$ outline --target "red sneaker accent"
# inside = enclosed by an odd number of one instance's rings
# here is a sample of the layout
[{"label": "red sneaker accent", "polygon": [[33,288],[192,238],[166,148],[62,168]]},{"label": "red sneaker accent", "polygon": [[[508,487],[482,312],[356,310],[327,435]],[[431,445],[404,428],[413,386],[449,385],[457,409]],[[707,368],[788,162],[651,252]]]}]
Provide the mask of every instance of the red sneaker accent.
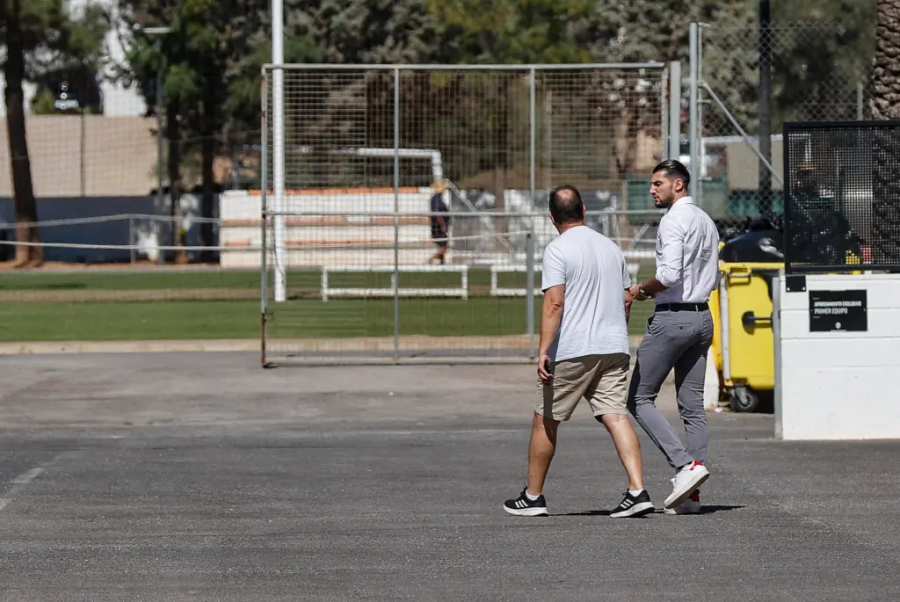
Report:
[{"label": "red sneaker accent", "polygon": [[700,502],[700,494],[699,490],[695,490],[689,497],[690,500],[694,502],[699,504]]}]

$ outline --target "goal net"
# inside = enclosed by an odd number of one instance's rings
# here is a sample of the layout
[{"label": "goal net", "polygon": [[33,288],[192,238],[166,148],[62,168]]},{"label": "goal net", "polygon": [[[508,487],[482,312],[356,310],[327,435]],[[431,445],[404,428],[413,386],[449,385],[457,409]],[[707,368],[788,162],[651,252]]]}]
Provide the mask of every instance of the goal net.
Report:
[{"label": "goal net", "polygon": [[[655,153],[661,140],[643,136],[641,127],[660,126],[663,71],[660,65],[564,66],[540,72],[522,65],[496,68],[301,65],[269,67],[264,74],[262,185],[260,194],[264,336],[264,354],[274,362],[293,361],[364,362],[432,359],[522,361],[534,355],[541,249],[554,235],[542,200],[554,177],[592,190],[623,190],[620,153],[639,156],[634,147],[645,137]],[[610,213],[610,222],[630,233],[639,228]],[[548,161],[537,183],[536,151],[539,147]],[[585,125],[575,133],[569,125],[576,121]],[[541,114],[540,130],[532,118]]]}]

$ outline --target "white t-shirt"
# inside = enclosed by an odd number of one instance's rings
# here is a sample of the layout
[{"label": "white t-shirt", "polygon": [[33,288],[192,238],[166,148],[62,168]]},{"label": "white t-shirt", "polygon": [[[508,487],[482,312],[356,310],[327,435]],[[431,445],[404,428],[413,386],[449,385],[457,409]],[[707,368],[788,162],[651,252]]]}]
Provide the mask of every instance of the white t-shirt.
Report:
[{"label": "white t-shirt", "polygon": [[586,226],[577,226],[567,230],[551,242],[544,250],[542,268],[542,290],[559,285],[565,285],[563,313],[559,330],[549,352],[552,361],[560,361],[595,354],[630,353],[624,302],[624,290],[630,287],[631,283],[623,253],[612,240]]}]

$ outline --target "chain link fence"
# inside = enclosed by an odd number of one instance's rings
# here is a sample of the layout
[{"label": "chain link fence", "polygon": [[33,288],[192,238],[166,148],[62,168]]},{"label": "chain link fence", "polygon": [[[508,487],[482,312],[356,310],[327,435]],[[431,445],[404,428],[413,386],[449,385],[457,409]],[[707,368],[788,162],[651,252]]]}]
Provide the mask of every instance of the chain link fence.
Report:
[{"label": "chain link fence", "polygon": [[557,185],[572,184],[584,192],[590,224],[616,239],[638,271],[640,261],[652,262],[658,213],[649,198],[648,172],[666,153],[666,71],[661,63],[635,65],[519,66],[360,66],[308,65],[267,68],[264,79],[263,213],[265,352],[270,361],[405,361],[435,358],[525,361],[535,353],[542,249],[555,235],[547,217],[546,194]]},{"label": "chain link fence", "polygon": [[[872,32],[845,24],[814,22],[773,24],[762,32],[759,26],[740,28],[707,25],[697,26],[699,79],[698,98],[699,172],[702,180],[697,192],[703,207],[718,221],[725,236],[746,228],[750,220],[761,216],[772,218],[777,223],[783,212],[783,166],[782,125],[789,121],[828,121],[865,119],[869,71],[874,49]],[[771,134],[769,148],[760,133],[767,129]],[[770,166],[761,161],[760,152]]]}]

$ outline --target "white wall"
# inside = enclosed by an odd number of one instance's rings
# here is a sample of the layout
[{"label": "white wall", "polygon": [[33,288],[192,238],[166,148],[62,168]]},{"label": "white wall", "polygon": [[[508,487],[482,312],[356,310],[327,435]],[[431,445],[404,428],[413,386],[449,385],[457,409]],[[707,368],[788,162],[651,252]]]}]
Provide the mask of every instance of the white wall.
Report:
[{"label": "white wall", "polygon": [[[394,192],[363,191],[347,192],[330,191],[319,194],[286,194],[287,209],[312,214],[318,211],[328,215],[310,215],[302,219],[286,220],[287,264],[292,267],[327,265],[357,265],[390,264],[394,261],[393,241],[394,233],[393,218],[375,215],[394,212]],[[222,267],[260,267],[261,256],[257,249],[262,243],[261,220],[261,195],[247,191],[226,191],[220,197],[220,244],[231,248],[220,256]],[[399,259],[402,264],[424,264],[436,249],[431,242],[430,226],[426,217],[400,223],[399,237],[404,246]],[[425,188],[412,190],[404,189],[399,196],[399,211],[409,213],[420,213],[430,211],[431,189]],[[323,249],[322,244],[333,244],[335,248]],[[332,215],[342,212],[347,215]]]},{"label": "white wall", "polygon": [[[775,403],[776,437],[787,440],[889,439],[900,438],[900,392],[897,381],[900,364],[900,275],[874,274],[870,275],[806,275],[806,292],[786,292],[785,277],[778,278],[775,303],[781,309],[776,313],[776,398]],[[810,332],[809,291],[841,290],[867,290],[867,332]]]}]

